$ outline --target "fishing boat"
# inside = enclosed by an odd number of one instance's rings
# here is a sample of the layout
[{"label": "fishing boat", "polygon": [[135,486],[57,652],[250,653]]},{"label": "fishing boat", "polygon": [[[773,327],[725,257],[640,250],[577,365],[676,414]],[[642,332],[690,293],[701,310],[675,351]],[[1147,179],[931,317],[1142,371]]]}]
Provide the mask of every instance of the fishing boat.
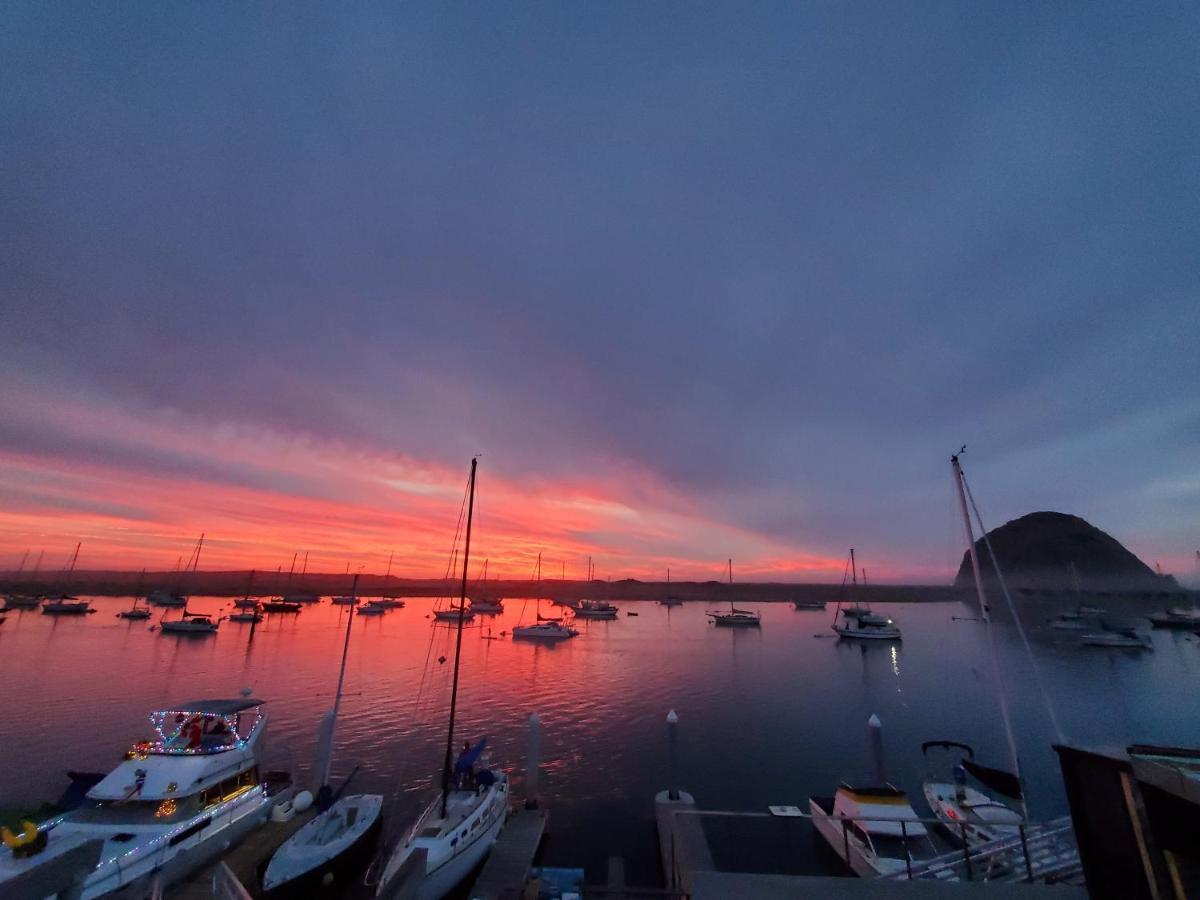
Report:
[{"label": "fishing boat", "polygon": [[[387,860],[377,890],[377,896],[384,897],[398,893],[424,900],[438,900],[453,891],[486,858],[504,825],[508,810],[508,778],[505,773],[484,769],[477,772],[476,767],[486,745],[486,737],[465,749],[455,761],[453,756],[463,625],[467,612],[466,595],[477,464],[477,458],[471,464],[461,588],[448,727],[441,782],[441,792],[418,818],[406,836],[393,850]],[[424,855],[424,865],[411,875],[419,884],[399,883],[405,864],[415,853]]]},{"label": "fishing boat", "polygon": [[261,607],[264,612],[271,613],[300,613],[302,606],[298,603],[284,600],[281,598],[273,598],[262,603]]},{"label": "fishing boat", "polygon": [[[761,618],[758,612],[739,609],[734,606],[734,602],[731,595],[729,612],[707,612],[706,614],[716,626],[737,627],[757,627],[761,625]],[[728,581],[731,587],[733,583],[732,574],[732,559],[728,563]]]},{"label": "fishing boat", "polygon": [[180,619],[161,622],[160,631],[165,634],[208,635],[217,633],[220,621],[207,614],[199,613],[191,613],[185,610]]},{"label": "fishing boat", "polygon": [[[331,789],[330,780],[335,729],[342,696],[351,635],[351,626],[355,610],[352,603],[348,616],[341,663],[333,708],[323,718],[317,767],[317,815],[279,846],[267,865],[262,878],[263,896],[268,897],[308,897],[321,890],[346,889],[370,857],[381,829],[383,797],[377,794],[365,794],[337,797]],[[357,593],[357,574],[352,592]]]},{"label": "fishing boat", "polygon": [[926,741],[921,747],[923,757],[930,763],[932,750],[961,751],[965,755],[953,766],[951,779],[939,777],[928,767],[922,791],[930,808],[952,839],[969,846],[1015,836],[1024,820],[1021,812],[967,783],[968,774],[994,792],[1016,799],[1022,798],[1021,780],[1015,774],[976,763],[973,749],[969,744],[953,741]]},{"label": "fishing boat", "polygon": [[842,784],[832,797],[810,797],[810,809],[817,832],[854,873],[862,877],[871,878],[902,872],[914,861],[935,856],[936,850],[924,825],[920,822],[904,791],[890,785],[860,788]]},{"label": "fishing boat", "polygon": [[390,607],[382,604],[377,600],[369,601],[358,610],[359,615],[372,616],[383,615]]},{"label": "fishing boat", "polygon": [[41,609],[43,614],[52,615],[82,615],[95,612],[91,607],[90,602],[63,594],[57,597],[44,599]]},{"label": "fishing boat", "polygon": [[38,824],[32,823],[18,836],[6,834],[8,849],[0,849],[0,897],[43,896],[33,888],[46,873],[59,871],[70,853],[90,841],[102,841],[98,865],[84,876],[74,896],[89,900],[127,888],[129,896],[145,896],[174,884],[210,862],[265,822],[275,805],[291,798],[291,779],[284,773],[261,773],[260,747],[267,720],[261,700],[249,698],[199,700],[151,713],[152,735],[132,745],[120,764],[88,790],[81,807]]},{"label": "fishing boat", "polygon": [[[902,634],[900,629],[891,618],[875,614],[869,606],[853,605],[843,608],[842,602],[845,586],[845,572],[843,578],[843,594],[840,594],[832,626],[832,630],[842,638],[854,640],[902,640]],[[858,577],[855,550],[851,547],[848,559],[852,587],[857,594]],[[842,621],[838,622],[838,614],[842,615]]]},{"label": "fishing boat", "polygon": [[476,613],[491,615],[502,614],[504,611],[503,600],[496,598],[481,597],[470,599],[470,610]]},{"label": "fishing boat", "polygon": [[574,614],[577,618],[611,620],[617,619],[619,611],[615,605],[602,600],[582,599],[574,609]]}]

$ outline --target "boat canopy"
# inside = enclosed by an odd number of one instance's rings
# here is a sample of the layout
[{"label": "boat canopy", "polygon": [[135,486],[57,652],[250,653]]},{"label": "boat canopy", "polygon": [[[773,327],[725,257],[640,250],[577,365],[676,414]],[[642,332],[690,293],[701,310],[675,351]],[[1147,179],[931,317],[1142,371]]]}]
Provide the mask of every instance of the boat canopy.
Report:
[{"label": "boat canopy", "polygon": [[215,715],[229,715],[262,705],[265,701],[254,698],[238,698],[234,699],[211,699],[190,701],[177,708],[184,711]]},{"label": "boat canopy", "polygon": [[895,836],[921,837],[927,833],[925,826],[919,822],[915,811],[909,803],[904,792],[891,787],[879,788],[855,788],[844,786],[839,788],[835,796],[834,815],[853,819],[867,833]]},{"label": "boat canopy", "polygon": [[1014,774],[1003,770],[982,765],[970,759],[963,759],[961,763],[964,769],[984,785],[997,792],[1014,799],[1022,796],[1021,780]]}]

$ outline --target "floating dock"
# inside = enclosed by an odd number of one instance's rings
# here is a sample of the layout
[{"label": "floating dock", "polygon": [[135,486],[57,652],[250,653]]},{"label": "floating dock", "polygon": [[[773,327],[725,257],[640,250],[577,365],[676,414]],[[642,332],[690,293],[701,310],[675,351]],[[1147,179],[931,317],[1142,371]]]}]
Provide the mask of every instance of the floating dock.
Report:
[{"label": "floating dock", "polygon": [[492,848],[484,867],[469,893],[470,900],[499,900],[503,897],[519,896],[527,878],[545,830],[548,815],[544,809],[518,809],[511,813],[495,844]]}]

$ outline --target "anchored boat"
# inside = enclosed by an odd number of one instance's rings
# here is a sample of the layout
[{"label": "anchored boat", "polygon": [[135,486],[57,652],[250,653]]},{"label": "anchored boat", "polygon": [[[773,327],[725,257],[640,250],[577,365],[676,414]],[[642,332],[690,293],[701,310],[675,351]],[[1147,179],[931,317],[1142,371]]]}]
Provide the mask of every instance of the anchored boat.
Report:
[{"label": "anchored boat", "polygon": [[574,608],[574,614],[577,618],[614,620],[618,617],[619,611],[616,606],[605,601],[584,599]]},{"label": "anchored boat", "polygon": [[967,784],[968,775],[973,776],[978,782],[994,791],[1016,799],[1022,798],[1021,780],[1014,774],[976,763],[973,748],[967,744],[953,741],[929,741],[922,744],[922,754],[928,762],[931,750],[961,750],[965,755],[953,766],[952,779],[938,778],[930,770],[923,785],[923,792],[932,812],[944,825],[947,832],[954,840],[971,845],[986,843],[1017,835],[1024,820],[1022,813],[999,800]]},{"label": "anchored boat", "polygon": [[194,635],[203,635],[216,634],[220,621],[207,614],[199,613],[190,613],[185,609],[180,620],[162,621],[160,628],[163,633]]},{"label": "anchored boat", "polygon": [[[732,596],[731,595],[729,612],[707,612],[706,614],[712,621],[714,625],[730,627],[757,627],[761,625],[761,618],[758,612],[735,608]],[[728,563],[728,580],[731,587],[733,583],[732,574],[732,559]]]}]

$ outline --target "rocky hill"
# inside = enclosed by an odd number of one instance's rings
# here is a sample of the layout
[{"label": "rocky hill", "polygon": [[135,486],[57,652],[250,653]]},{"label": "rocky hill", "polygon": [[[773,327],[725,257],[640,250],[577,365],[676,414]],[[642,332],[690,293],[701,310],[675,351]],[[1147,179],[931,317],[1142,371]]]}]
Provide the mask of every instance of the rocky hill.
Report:
[{"label": "rocky hill", "polygon": [[[1080,588],[1085,591],[1147,592],[1179,589],[1173,578],[1159,575],[1118,541],[1079,517],[1057,512],[1043,511],[1029,514],[993,529],[988,535],[1006,580],[1011,587],[1068,590],[1074,589],[1072,565],[1077,573]],[[968,554],[964,553],[955,581],[955,587],[968,588],[974,583]],[[994,578],[994,567],[981,537],[975,544],[984,578]]]}]

